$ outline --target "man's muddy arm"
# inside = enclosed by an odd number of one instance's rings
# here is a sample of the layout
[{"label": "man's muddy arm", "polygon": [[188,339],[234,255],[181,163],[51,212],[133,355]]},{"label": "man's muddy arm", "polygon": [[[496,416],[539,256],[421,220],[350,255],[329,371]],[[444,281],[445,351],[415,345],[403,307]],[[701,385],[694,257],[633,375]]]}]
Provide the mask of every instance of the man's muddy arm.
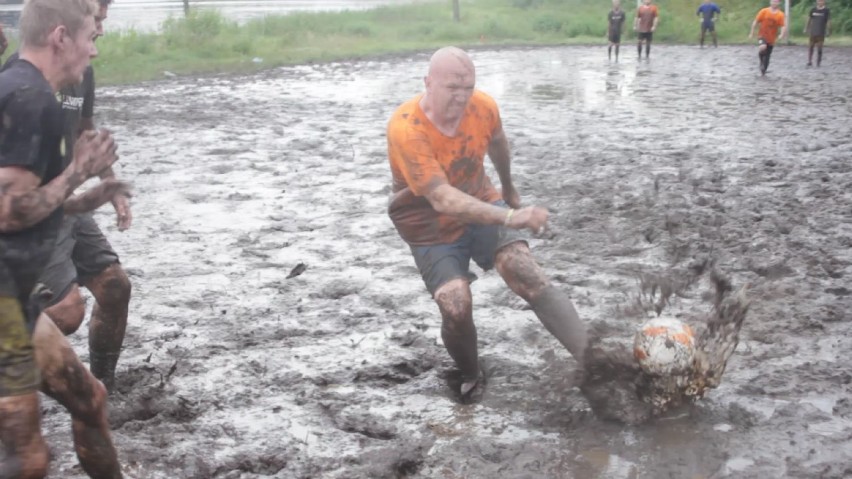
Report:
[{"label": "man's muddy arm", "polygon": [[69,166],[63,173],[44,186],[38,187],[40,180],[35,174],[23,168],[15,167],[6,167],[0,168],[0,232],[6,233],[18,231],[28,228],[42,221],[63,204],[66,198],[79,186],[85,181],[86,176],[76,168]]},{"label": "man's muddy arm", "polygon": [[465,223],[499,225],[505,222],[510,210],[481,201],[448,184],[444,183],[435,187],[426,197],[434,209],[440,213],[456,217]]}]

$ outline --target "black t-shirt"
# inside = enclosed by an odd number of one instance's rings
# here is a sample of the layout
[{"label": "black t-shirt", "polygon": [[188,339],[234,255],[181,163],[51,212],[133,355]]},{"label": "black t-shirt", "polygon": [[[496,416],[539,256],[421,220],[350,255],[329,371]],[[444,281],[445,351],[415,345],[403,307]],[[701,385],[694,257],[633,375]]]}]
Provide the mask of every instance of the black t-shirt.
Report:
[{"label": "black t-shirt", "polygon": [[[0,136],[0,167],[20,167],[29,170],[41,179],[42,186],[61,174],[64,164],[61,150],[64,130],[63,114],[56,96],[40,71],[28,61],[17,59],[0,73]],[[61,207],[39,223],[21,231],[10,233],[0,233],[0,295],[18,297],[25,301],[52,252],[62,216]]]},{"label": "black t-shirt", "polygon": [[[82,118],[92,118],[95,98],[95,85],[93,69],[90,64],[85,71],[82,83],[74,86],[63,88],[57,96],[61,104],[63,114],[65,118],[65,143],[64,147],[65,157],[65,165],[67,166],[73,157],[73,151],[75,140],[79,136],[80,122]],[[7,60],[0,71],[4,70],[18,59],[18,52],[14,52]]]},{"label": "black t-shirt", "polygon": [[608,15],[609,26],[610,28],[610,32],[616,34],[622,32],[622,26],[625,20],[625,12],[622,10],[614,11],[616,10],[611,10]]},{"label": "black t-shirt", "polygon": [[815,7],[811,9],[809,16],[810,21],[809,32],[810,36],[826,36],[827,26],[830,17],[830,11],[828,7],[821,9]]}]

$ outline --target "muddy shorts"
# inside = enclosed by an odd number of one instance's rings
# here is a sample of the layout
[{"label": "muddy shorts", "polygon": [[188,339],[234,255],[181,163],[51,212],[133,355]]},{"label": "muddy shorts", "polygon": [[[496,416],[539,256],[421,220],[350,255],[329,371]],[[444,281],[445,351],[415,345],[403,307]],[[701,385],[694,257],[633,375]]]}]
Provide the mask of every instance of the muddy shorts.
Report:
[{"label": "muddy shorts", "polygon": [[[40,376],[35,362],[33,345],[31,339],[31,329],[28,325],[20,301],[16,298],[5,296],[0,298],[0,397],[16,396],[39,390]],[[34,317],[31,322],[35,321]]]},{"label": "muddy shorts", "polygon": [[[423,246],[410,246],[411,250],[418,268],[429,292],[433,295],[440,286],[451,280],[459,278],[466,278],[472,281],[477,277],[469,269],[471,258],[481,268],[486,271],[494,267],[495,257],[498,250],[509,244],[520,241],[526,241],[520,231],[508,228],[501,225],[476,225],[472,224],[467,226],[463,235],[454,243]],[[507,206],[503,201],[494,203],[499,206]]]},{"label": "muddy shorts", "polygon": [[653,37],[653,32],[639,32],[638,35],[638,40],[645,40],[649,42],[651,42]]},{"label": "muddy shorts", "polygon": [[83,282],[99,274],[108,267],[119,262],[119,258],[94,220],[91,213],[76,215],[68,215],[64,217],[55,248],[48,264],[41,275],[39,281],[45,284],[54,294],[51,305],[61,301],[69,292],[73,284]]},{"label": "muddy shorts", "polygon": [[621,33],[619,32],[614,32],[616,33],[611,33],[609,36],[609,40],[610,42],[615,44],[619,44],[621,39]]},{"label": "muddy shorts", "polygon": [[820,35],[813,35],[809,37],[809,41],[810,45],[816,44],[819,43],[823,43],[825,39],[825,37]]},{"label": "muddy shorts", "polygon": [[711,31],[709,32],[714,32],[715,30],[715,25],[713,21],[703,21],[701,27],[702,32]]}]

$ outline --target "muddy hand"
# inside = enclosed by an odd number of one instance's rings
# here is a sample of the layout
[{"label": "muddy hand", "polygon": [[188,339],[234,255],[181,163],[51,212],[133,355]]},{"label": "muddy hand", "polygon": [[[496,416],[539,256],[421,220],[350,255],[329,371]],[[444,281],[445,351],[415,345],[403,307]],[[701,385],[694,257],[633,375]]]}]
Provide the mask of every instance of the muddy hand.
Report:
[{"label": "muddy hand", "polygon": [[109,131],[104,129],[96,131],[87,131],[81,134],[75,144],[73,162],[87,178],[97,175],[117,161],[117,146]]},{"label": "muddy hand", "polygon": [[545,231],[548,215],[547,209],[536,206],[520,208],[512,215],[507,225],[508,227],[516,229],[528,229],[535,234],[541,234]]},{"label": "muddy hand", "polygon": [[131,189],[128,183],[112,178],[108,178],[103,180],[98,184],[84,193],[70,198],[64,203],[65,213],[72,214],[86,212],[95,210],[105,203],[110,201],[117,195],[123,195],[129,197]]},{"label": "muddy hand", "polygon": [[130,228],[132,221],[132,214],[129,201],[129,197],[123,193],[120,193],[113,197],[112,202],[114,208],[117,216],[116,220],[119,231],[124,231]]}]

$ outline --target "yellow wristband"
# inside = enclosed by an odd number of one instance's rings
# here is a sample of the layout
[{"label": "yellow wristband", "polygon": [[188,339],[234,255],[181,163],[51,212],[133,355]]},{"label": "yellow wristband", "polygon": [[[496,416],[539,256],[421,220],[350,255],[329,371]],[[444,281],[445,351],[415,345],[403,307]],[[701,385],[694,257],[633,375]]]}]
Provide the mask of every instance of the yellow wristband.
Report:
[{"label": "yellow wristband", "polygon": [[509,208],[506,216],[504,222],[504,226],[508,227],[510,221],[512,217],[515,210],[511,208]]}]

